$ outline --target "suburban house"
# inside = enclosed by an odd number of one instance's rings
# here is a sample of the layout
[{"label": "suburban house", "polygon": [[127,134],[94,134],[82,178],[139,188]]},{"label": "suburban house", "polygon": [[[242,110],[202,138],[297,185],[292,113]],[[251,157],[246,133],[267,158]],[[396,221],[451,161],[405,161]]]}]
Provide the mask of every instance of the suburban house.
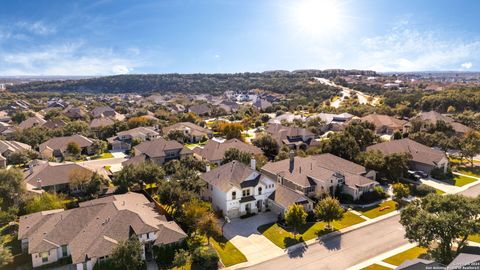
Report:
[{"label": "suburban house", "polygon": [[111,118],[107,117],[98,117],[100,118],[96,118],[92,119],[89,125],[90,129],[97,131],[104,127],[113,126],[115,123]]},{"label": "suburban house", "polygon": [[324,124],[324,125],[321,130],[324,132],[329,131],[338,131],[343,130],[344,127],[347,122],[351,120],[354,116],[348,113],[335,114],[327,113],[319,113],[310,116],[303,120],[306,121],[306,122],[315,119],[319,118]]},{"label": "suburban house", "polygon": [[92,110],[91,113],[94,118],[100,118],[105,117],[120,121],[125,119],[125,116],[116,112],[114,109],[108,106],[99,106],[101,107],[97,107]]},{"label": "suburban house", "polygon": [[295,127],[290,127],[284,126],[280,124],[269,124],[266,129],[266,132],[272,136],[276,140],[279,145],[286,145],[293,149],[300,149],[304,150],[308,148],[311,144],[315,142],[314,137],[315,139],[315,134],[307,129]]},{"label": "suburban house", "polygon": [[0,156],[4,158],[0,160],[0,168],[5,168],[7,164],[6,159],[10,154],[14,153],[18,153],[30,151],[32,149],[31,146],[20,142],[14,141],[12,141],[0,140]]},{"label": "suburban house", "polygon": [[272,163],[268,163],[261,168],[262,173],[271,179],[275,179],[278,184],[299,192],[307,196],[332,195],[338,192],[349,194],[355,200],[359,199],[364,194],[372,191],[378,183],[374,180],[375,176],[375,171],[368,172],[365,167],[331,154],[325,154],[303,157],[297,157],[291,151],[290,158]]},{"label": "suburban house", "polygon": [[[34,165],[30,165],[29,169],[24,172],[24,181],[29,191],[42,190],[58,192],[58,191],[65,192],[75,191],[70,186],[72,178],[76,174],[85,176],[92,175],[96,172],[76,163],[63,163],[44,162]],[[104,177],[108,177],[103,173],[98,173]]]},{"label": "suburban house", "polygon": [[252,106],[261,111],[264,111],[269,108],[273,106],[272,103],[264,99],[258,98],[257,98],[255,102],[252,103]]},{"label": "suburban house", "polygon": [[210,115],[212,111],[212,110],[207,104],[203,103],[202,104],[192,105],[192,106],[188,108],[188,112],[194,113],[195,114],[199,116],[203,116]]},{"label": "suburban house", "polygon": [[75,107],[71,105],[69,105],[64,109],[63,114],[68,117],[72,119],[82,119],[86,117],[87,115],[87,114],[86,110],[82,107]]},{"label": "suburban house", "polygon": [[169,126],[164,128],[163,129],[163,135],[166,137],[170,132],[175,131],[179,131],[183,132],[184,135],[189,138],[189,142],[194,143],[199,142],[203,140],[210,139],[213,137],[213,131],[190,122],[181,122]]},{"label": "suburban house", "polygon": [[214,140],[210,140],[202,147],[197,147],[193,149],[194,155],[201,160],[205,160],[211,163],[216,163],[214,164],[220,165],[224,157],[226,151],[233,148],[240,150],[240,151],[249,153],[254,156],[263,154],[262,150],[256,146],[245,143],[235,138],[233,139],[227,140],[222,143]]},{"label": "suburban house", "polygon": [[219,108],[224,110],[227,113],[237,112],[240,107],[240,105],[239,104],[235,102],[222,100],[220,103],[216,103],[215,105]]},{"label": "suburban house", "polygon": [[431,148],[425,145],[419,143],[405,137],[404,139],[385,142],[380,143],[367,147],[367,151],[374,150],[379,150],[385,155],[396,153],[408,153],[413,157],[410,161],[410,169],[416,171],[422,171],[428,174],[435,168],[443,169],[443,172],[447,172],[449,162],[445,152]]},{"label": "suburban house", "polygon": [[118,132],[116,136],[106,139],[112,145],[112,150],[117,151],[123,151],[131,149],[132,141],[136,140],[137,141],[142,142],[148,140],[152,140],[159,137],[159,134],[154,127],[138,127],[129,130]]},{"label": "suburban house", "polygon": [[152,247],[166,245],[182,242],[186,237],[186,233],[173,221],[168,221],[144,195],[135,193],[120,194],[80,203],[80,207],[68,210],[61,209],[39,212],[19,217],[19,223],[18,238],[21,242],[22,250],[31,255],[33,268],[54,263],[63,258],[70,257],[74,268],[78,270],[92,270],[96,263],[104,261],[109,258],[117,245],[123,241],[137,236],[142,245],[142,258],[148,260],[152,259]]},{"label": "suburban house", "polygon": [[364,121],[372,123],[375,127],[375,133],[379,135],[393,135],[394,132],[399,131],[403,131],[404,126],[407,122],[408,121],[397,119],[397,118],[386,115],[376,114],[370,114],[359,119],[362,121]]},{"label": "suburban house", "polygon": [[39,151],[43,159],[47,159],[51,157],[63,157],[67,149],[67,146],[71,143],[76,143],[81,149],[81,154],[92,155],[93,153],[93,140],[86,137],[82,135],[71,135],[73,136],[58,137],[54,137],[43,143],[39,145]]},{"label": "suburban house", "polygon": [[21,122],[18,126],[18,129],[22,130],[24,129],[31,128],[37,126],[41,126],[48,122],[41,117],[37,115],[34,116],[30,117]]},{"label": "suburban house", "polygon": [[57,129],[65,127],[67,123],[64,121],[60,119],[58,120],[50,120],[44,123],[42,126],[46,128],[54,130]]},{"label": "suburban house", "polygon": [[417,116],[409,120],[411,121],[404,126],[407,128],[412,128],[413,125],[412,122],[418,120],[422,121],[425,124],[420,128],[425,129],[426,129],[428,125],[432,124],[436,124],[438,121],[442,121],[451,126],[457,135],[461,135],[462,136],[468,132],[472,130],[472,129],[462,124],[457,122],[453,119],[450,117],[441,114],[435,111],[430,111],[428,112],[422,112],[417,115]]},{"label": "suburban house", "polygon": [[162,165],[168,161],[176,159],[180,159],[186,156],[194,154],[193,152],[178,142],[174,140],[166,140],[162,138],[152,140],[143,142],[133,148],[135,156],[121,164],[125,165],[134,164],[145,161],[151,161],[159,165]]}]

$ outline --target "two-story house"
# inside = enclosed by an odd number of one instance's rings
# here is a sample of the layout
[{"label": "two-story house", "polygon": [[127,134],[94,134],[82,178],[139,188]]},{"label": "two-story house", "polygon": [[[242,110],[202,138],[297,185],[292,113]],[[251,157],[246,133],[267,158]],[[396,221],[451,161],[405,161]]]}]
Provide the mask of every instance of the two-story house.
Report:
[{"label": "two-story house", "polygon": [[193,155],[193,151],[185,147],[177,141],[171,140],[166,140],[162,138],[158,138],[156,139],[143,142],[133,148],[135,156],[121,164],[125,165],[134,164],[145,161],[150,161],[155,163],[161,165],[171,160],[178,159],[191,155]]},{"label": "two-story house", "polygon": [[154,127],[138,127],[129,130],[118,132],[116,136],[107,139],[111,146],[113,151],[121,151],[130,150],[134,140],[141,142],[158,138],[160,134],[156,130]]},{"label": "two-story house", "polygon": [[190,122],[180,122],[167,127],[163,128],[163,135],[166,136],[171,132],[176,131],[180,131],[188,138],[189,142],[194,143],[199,142],[203,140],[211,139],[213,136],[213,131],[202,127]]},{"label": "two-story house", "polygon": [[293,127],[284,126],[280,124],[269,124],[266,129],[266,132],[272,136],[276,140],[279,145],[286,145],[293,149],[300,149],[304,150],[314,143],[315,134],[308,130],[303,128]]}]

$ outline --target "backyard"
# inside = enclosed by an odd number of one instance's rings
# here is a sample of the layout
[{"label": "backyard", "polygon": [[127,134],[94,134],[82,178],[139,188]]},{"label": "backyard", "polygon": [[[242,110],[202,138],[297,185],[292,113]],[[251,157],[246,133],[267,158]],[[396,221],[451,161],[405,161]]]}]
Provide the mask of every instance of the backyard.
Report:
[{"label": "backyard", "polygon": [[342,220],[332,222],[333,230],[327,229],[326,228],[327,223],[323,222],[308,223],[302,226],[297,230],[298,234],[294,237],[293,228],[283,228],[277,223],[272,223],[260,226],[257,230],[261,233],[273,243],[281,248],[285,248],[295,244],[313,239],[331,232],[339,230],[365,221],[364,219],[348,211],[346,211]]}]

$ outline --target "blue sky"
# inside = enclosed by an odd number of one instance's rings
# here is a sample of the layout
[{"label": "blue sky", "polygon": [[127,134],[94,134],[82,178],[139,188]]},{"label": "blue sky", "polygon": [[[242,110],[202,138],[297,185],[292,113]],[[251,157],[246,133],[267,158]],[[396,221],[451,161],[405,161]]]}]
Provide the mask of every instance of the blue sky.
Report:
[{"label": "blue sky", "polygon": [[459,70],[469,71],[480,70],[480,1],[444,0],[427,1],[409,0],[223,0],[104,1],[20,1],[0,0],[0,75],[104,75],[128,73],[202,73],[259,71],[281,69],[289,70],[315,68],[371,69],[381,71]]}]

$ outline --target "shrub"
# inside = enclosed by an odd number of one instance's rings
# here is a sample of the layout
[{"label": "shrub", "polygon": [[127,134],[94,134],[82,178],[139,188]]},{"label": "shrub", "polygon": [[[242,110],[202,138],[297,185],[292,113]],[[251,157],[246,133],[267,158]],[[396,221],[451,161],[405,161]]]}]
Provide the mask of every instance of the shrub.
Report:
[{"label": "shrub", "polygon": [[450,169],[445,173],[444,173],[443,169],[439,168],[433,168],[430,173],[432,178],[440,180],[447,180],[453,178],[453,175]]},{"label": "shrub", "polygon": [[414,185],[412,189],[412,194],[415,196],[420,197],[424,197],[432,193],[436,193],[436,192],[435,188],[432,187],[424,184],[420,184],[418,185]]},{"label": "shrub", "polygon": [[192,261],[192,268],[206,270],[218,269],[218,266],[219,258],[216,252],[208,248],[204,247],[200,247],[196,249],[192,253],[191,257]]}]

